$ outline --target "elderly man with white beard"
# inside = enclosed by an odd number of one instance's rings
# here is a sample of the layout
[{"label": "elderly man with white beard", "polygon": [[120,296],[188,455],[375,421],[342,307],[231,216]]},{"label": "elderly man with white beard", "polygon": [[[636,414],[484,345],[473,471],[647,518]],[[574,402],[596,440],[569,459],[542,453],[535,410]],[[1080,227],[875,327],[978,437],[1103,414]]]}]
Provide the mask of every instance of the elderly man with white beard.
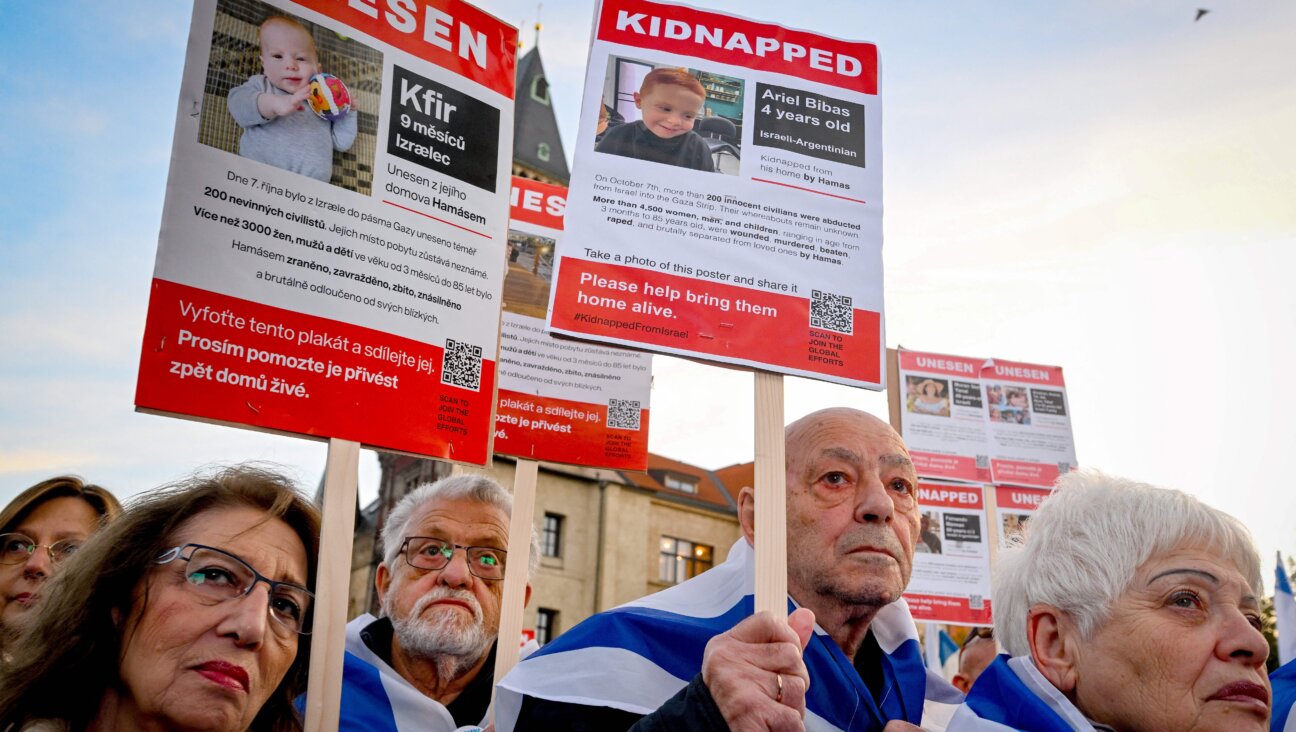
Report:
[{"label": "elderly man with white beard", "polygon": [[[376,582],[382,618],[365,614],[348,623],[339,729],[372,732],[422,731],[445,732],[488,723],[512,498],[497,482],[480,476],[460,475],[418,488],[403,498],[391,512],[381,536],[384,558],[377,571]],[[531,571],[538,560],[538,549],[532,532]]]}]

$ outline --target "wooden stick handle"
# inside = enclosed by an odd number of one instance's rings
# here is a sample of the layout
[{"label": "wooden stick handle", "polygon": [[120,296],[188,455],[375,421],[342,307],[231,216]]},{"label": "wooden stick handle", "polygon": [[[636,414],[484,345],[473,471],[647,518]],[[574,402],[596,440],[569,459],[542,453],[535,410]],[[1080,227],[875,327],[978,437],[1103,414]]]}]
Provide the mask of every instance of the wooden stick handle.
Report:
[{"label": "wooden stick handle", "polygon": [[346,617],[350,578],[358,477],[359,442],[330,439],[324,480],[323,517],[315,591],[315,601],[311,641],[311,653],[304,725],[305,732],[337,732],[339,721],[342,683]]},{"label": "wooden stick handle", "polygon": [[787,616],[787,553],[783,375],[757,370],[754,385],[755,438],[755,612],[767,611],[780,619]]},{"label": "wooden stick handle", "polygon": [[500,613],[499,631],[494,672],[494,680],[496,684],[517,664],[519,657],[525,599],[525,589],[529,579],[528,574],[536,487],[538,472],[538,462],[519,458],[516,464],[506,566]]}]

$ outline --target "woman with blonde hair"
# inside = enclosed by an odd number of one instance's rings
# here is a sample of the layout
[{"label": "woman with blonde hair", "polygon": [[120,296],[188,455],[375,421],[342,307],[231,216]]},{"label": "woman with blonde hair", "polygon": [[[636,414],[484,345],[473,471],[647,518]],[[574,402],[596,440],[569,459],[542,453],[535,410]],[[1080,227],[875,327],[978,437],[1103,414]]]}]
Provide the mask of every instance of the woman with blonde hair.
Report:
[{"label": "woman with blonde hair", "polygon": [[7,646],[19,635],[30,613],[40,602],[44,585],[61,567],[96,531],[119,514],[121,509],[118,500],[105,489],[74,476],[59,476],[41,482],[23,491],[0,511],[0,647]]}]

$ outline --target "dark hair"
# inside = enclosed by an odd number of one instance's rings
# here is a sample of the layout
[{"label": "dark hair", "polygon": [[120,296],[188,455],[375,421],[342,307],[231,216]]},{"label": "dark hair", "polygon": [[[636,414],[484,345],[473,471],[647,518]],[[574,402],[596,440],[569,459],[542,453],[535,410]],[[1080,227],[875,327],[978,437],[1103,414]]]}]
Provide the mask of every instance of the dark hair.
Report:
[{"label": "dark hair", "polygon": [[63,497],[77,497],[85,501],[101,518],[102,523],[111,522],[121,511],[121,506],[117,499],[107,490],[97,485],[85,483],[80,477],[65,475],[48,479],[34,485],[17,495],[0,513],[0,533],[9,533],[38,507],[48,501]]},{"label": "dark hair", "polygon": [[[320,519],[318,510],[296,491],[292,481],[276,473],[252,466],[236,466],[208,476],[199,475],[136,498],[113,524],[93,536],[51,583],[39,613],[23,639],[15,647],[9,664],[0,669],[0,730],[41,718],[65,719],[73,729],[84,729],[97,712],[108,689],[117,682],[124,627],[115,618],[127,619],[139,598],[146,597],[146,578],[157,557],[170,547],[175,531],[193,517],[217,508],[250,506],[286,523],[302,541],[307,555],[308,586],[315,587]],[[305,690],[310,651],[310,636],[300,636],[297,654],[285,677],[254,718],[252,729],[274,732],[295,732],[303,728],[292,701]]]}]

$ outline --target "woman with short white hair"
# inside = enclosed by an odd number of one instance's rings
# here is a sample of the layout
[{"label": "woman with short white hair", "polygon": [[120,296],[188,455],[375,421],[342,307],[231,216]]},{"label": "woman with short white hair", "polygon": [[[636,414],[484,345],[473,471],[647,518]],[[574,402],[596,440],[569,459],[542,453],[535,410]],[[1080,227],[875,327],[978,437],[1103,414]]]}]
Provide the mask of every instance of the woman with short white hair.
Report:
[{"label": "woman with short white hair", "polygon": [[949,732],[1010,729],[1028,732],[1112,730],[1116,732],[1267,731],[1271,708],[1270,689],[1264,670],[1269,646],[1260,631],[1261,578],[1259,560],[1248,531],[1240,522],[1186,494],[1087,471],[1064,475],[1030,522],[1025,543],[1000,553],[995,586],[995,632],[1006,652],[983,672],[948,727]]}]

